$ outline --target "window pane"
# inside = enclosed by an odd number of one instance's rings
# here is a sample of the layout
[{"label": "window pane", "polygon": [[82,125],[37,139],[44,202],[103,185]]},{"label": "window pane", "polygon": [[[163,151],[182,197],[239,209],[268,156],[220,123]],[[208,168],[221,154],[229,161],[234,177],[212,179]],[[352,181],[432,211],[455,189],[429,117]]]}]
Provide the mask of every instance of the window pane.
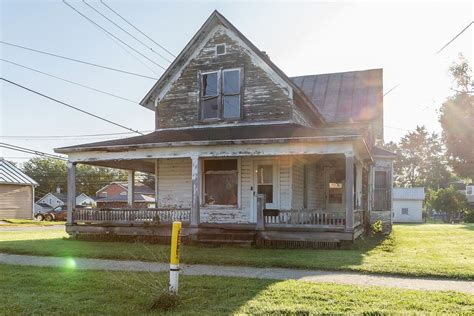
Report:
[{"label": "window pane", "polygon": [[224,94],[239,94],[240,92],[240,71],[238,70],[233,70],[231,71],[224,71],[223,74],[224,79],[223,82],[223,88]]},{"label": "window pane", "polygon": [[224,118],[236,118],[240,117],[240,96],[238,95],[236,96],[224,96]]},{"label": "window pane", "polygon": [[271,165],[259,165],[257,169],[257,178],[258,184],[272,184],[273,182],[273,166]]},{"label": "window pane", "polygon": [[209,99],[205,100],[202,100],[201,104],[202,110],[202,118],[205,119],[214,118],[218,118],[218,98],[216,97],[214,98]]},{"label": "window pane", "polygon": [[205,174],[205,203],[209,205],[237,205],[237,173],[226,173],[222,174]]},{"label": "window pane", "polygon": [[208,73],[210,74],[206,74],[202,75],[202,90],[203,88],[202,95],[205,96],[217,96],[217,73]]},{"label": "window pane", "polygon": [[258,194],[265,194],[266,198],[266,203],[273,203],[273,185],[258,185]]},{"label": "window pane", "polygon": [[342,204],[343,190],[343,188],[342,183],[329,183],[328,196],[328,203],[333,204]]}]

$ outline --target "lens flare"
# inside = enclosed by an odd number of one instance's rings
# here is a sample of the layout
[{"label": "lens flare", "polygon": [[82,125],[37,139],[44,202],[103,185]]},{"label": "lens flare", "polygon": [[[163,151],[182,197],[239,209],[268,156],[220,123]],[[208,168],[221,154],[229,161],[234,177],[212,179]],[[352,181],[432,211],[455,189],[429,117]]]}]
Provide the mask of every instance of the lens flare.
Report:
[{"label": "lens flare", "polygon": [[65,262],[65,268],[70,269],[72,270],[76,268],[76,261],[72,258],[67,258]]}]

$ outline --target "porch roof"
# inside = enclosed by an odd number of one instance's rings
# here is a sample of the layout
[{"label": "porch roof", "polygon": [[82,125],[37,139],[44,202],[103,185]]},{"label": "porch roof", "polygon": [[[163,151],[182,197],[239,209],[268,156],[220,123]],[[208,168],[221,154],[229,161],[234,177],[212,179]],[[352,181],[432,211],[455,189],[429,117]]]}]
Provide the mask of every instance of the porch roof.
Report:
[{"label": "porch roof", "polygon": [[123,148],[150,147],[154,145],[158,147],[171,145],[175,146],[196,145],[203,145],[215,143],[244,141],[255,142],[263,140],[275,141],[278,139],[284,139],[288,141],[309,138],[318,138],[329,141],[356,139],[363,137],[356,129],[330,128],[312,128],[294,124],[274,124],[272,125],[257,125],[235,126],[209,127],[198,127],[182,129],[174,129],[160,130],[141,136],[98,142],[84,144],[54,149],[58,153],[64,153],[107,150],[113,148]]}]

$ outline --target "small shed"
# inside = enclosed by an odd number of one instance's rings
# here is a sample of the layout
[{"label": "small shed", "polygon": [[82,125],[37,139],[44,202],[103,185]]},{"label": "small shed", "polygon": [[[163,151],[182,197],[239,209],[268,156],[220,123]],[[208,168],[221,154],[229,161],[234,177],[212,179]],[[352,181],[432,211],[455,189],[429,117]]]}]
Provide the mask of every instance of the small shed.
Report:
[{"label": "small shed", "polygon": [[425,191],[423,187],[417,187],[413,188],[393,188],[393,221],[400,223],[420,223],[423,221],[422,217],[422,213],[423,203],[425,196]]},{"label": "small shed", "polygon": [[5,218],[30,219],[33,217],[34,205],[34,190],[38,183],[25,174],[13,164],[0,157],[0,219]]}]

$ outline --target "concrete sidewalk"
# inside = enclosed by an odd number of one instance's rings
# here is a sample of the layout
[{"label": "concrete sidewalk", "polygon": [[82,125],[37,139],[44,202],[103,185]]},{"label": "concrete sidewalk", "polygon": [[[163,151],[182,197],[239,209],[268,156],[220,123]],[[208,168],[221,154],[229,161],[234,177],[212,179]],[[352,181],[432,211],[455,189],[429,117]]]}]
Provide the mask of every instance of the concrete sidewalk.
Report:
[{"label": "concrete sidewalk", "polygon": [[[434,291],[456,291],[474,295],[474,282],[469,281],[426,278],[414,278],[394,276],[373,275],[350,272],[338,272],[314,270],[301,270],[277,268],[261,268],[234,266],[189,265],[183,264],[181,268],[184,275],[202,275],[282,280],[295,280],[309,282],[316,282],[372,286],[377,286]],[[164,272],[168,271],[169,265],[162,263],[135,261],[105,260],[101,259],[49,257],[5,254],[0,252],[0,264],[35,266],[52,267],[73,267],[77,269],[95,270]]]}]

